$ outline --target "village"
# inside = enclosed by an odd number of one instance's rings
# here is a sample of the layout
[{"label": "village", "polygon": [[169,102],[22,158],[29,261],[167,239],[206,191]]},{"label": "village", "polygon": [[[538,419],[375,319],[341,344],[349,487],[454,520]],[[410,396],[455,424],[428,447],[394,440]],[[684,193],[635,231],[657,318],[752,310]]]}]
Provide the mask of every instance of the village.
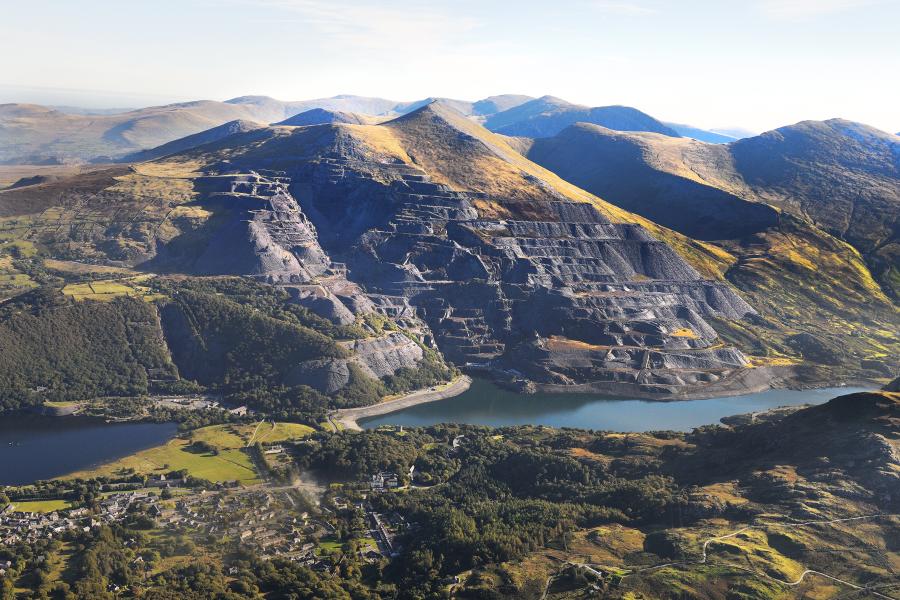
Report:
[{"label": "village", "polygon": [[12,546],[20,542],[33,543],[41,539],[56,539],[68,532],[77,530],[88,531],[105,523],[113,523],[121,521],[137,507],[144,513],[151,516],[160,514],[158,495],[146,490],[115,493],[108,495],[99,502],[96,512],[86,508],[73,508],[46,512],[17,510],[16,503],[12,502],[0,510],[0,543],[6,546]]},{"label": "village", "polygon": [[[190,537],[220,540],[222,545],[252,550],[264,559],[281,558],[291,560],[324,574],[333,574],[348,550],[363,562],[375,562],[398,555],[400,548],[395,537],[410,527],[403,515],[377,513],[367,499],[368,493],[381,493],[401,487],[397,473],[380,472],[341,495],[329,491],[314,500],[296,487],[273,484],[233,488],[218,486],[212,489],[187,488],[183,479],[161,476],[147,481],[142,488],[103,492],[102,498],[90,506],[43,510],[19,508],[14,500],[0,510],[0,544],[10,547],[20,543],[33,544],[40,540],[61,539],[70,534],[90,531],[106,524],[120,524],[129,519],[142,518],[145,525]],[[23,507],[34,507],[34,500],[17,503]],[[124,487],[130,484],[106,484],[107,488]]]}]

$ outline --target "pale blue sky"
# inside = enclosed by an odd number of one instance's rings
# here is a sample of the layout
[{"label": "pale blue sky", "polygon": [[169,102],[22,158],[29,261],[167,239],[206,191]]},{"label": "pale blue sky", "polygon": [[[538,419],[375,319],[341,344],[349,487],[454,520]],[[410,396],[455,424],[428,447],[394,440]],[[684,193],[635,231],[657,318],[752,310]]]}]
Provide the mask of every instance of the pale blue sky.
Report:
[{"label": "pale blue sky", "polygon": [[745,0],[740,2],[699,0],[574,0],[501,2],[481,1],[335,0],[0,0],[0,101],[30,101],[102,106],[132,106],[200,98],[221,99],[247,94],[264,94],[288,101],[347,93],[411,100],[431,95],[473,99],[499,93],[550,94],[589,105],[628,104],[664,119],[709,127],[742,126],[759,131],[802,120],[842,116],[897,133],[900,123],[900,0]]}]

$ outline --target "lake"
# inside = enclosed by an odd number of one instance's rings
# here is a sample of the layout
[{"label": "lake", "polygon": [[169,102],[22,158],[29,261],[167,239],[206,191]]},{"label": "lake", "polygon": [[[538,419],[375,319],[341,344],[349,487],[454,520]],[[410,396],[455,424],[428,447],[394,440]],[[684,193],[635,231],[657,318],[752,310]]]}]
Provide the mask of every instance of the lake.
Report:
[{"label": "lake", "polygon": [[176,423],[125,423],[107,424],[103,420],[83,417],[50,417],[34,415],[2,415],[0,419],[0,485],[18,485],[30,483],[37,480],[49,479],[108,462],[165,442],[177,432]]},{"label": "lake", "polygon": [[489,381],[475,378],[469,390],[456,397],[411,407],[392,413],[359,420],[359,426],[369,429],[384,425],[424,426],[447,422],[500,426],[521,425],[527,424],[631,432],[662,430],[686,431],[699,426],[717,423],[725,416],[760,411],[787,405],[820,404],[837,396],[866,390],[862,388],[841,387],[804,390],[772,390],[740,396],[698,400],[659,402],[635,399],[612,399],[593,394],[519,394],[499,387]]}]

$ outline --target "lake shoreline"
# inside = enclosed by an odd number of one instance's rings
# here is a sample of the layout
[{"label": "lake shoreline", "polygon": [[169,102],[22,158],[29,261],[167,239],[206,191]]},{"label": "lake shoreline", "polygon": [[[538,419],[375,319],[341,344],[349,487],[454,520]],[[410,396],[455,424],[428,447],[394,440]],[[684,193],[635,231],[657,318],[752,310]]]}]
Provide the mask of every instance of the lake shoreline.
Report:
[{"label": "lake shoreline", "polygon": [[422,389],[411,392],[399,398],[364,407],[340,409],[330,413],[328,417],[332,424],[344,429],[358,431],[362,430],[357,420],[388,414],[419,405],[446,399],[459,395],[467,391],[472,383],[472,378],[466,375],[462,375],[448,383],[433,389]]},{"label": "lake shoreline", "polygon": [[637,384],[618,382],[589,382],[578,384],[558,384],[527,381],[519,385],[501,377],[499,373],[488,370],[483,371],[486,378],[498,386],[522,395],[545,394],[601,395],[610,400],[628,400],[637,399],[663,403],[736,397],[773,390],[799,391],[843,387],[868,387],[879,388],[885,383],[879,380],[854,378],[837,381],[803,381],[796,376],[796,367],[792,366],[768,366],[746,369],[733,377],[704,385],[686,386],[675,393],[663,393],[648,391]]},{"label": "lake shoreline", "polygon": [[544,393],[522,394],[500,386],[486,378],[476,378],[468,391],[450,401],[425,403],[395,410],[396,406],[379,410],[379,415],[359,416],[354,424],[367,430],[385,426],[425,427],[442,423],[463,423],[493,427],[502,427],[527,425],[628,432],[659,430],[688,431],[697,427],[721,423],[723,417],[765,411],[780,407],[822,403],[846,394],[871,390],[872,386],[858,387],[828,387],[802,390],[770,389],[738,395],[676,401],[663,401],[636,397],[624,398],[592,393]]}]

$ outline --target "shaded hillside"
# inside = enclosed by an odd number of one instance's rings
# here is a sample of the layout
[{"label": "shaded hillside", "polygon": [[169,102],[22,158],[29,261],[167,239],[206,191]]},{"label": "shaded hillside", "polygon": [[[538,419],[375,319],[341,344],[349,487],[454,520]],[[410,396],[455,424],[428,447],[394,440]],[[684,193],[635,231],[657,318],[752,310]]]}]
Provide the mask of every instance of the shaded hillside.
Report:
[{"label": "shaded hillside", "polygon": [[834,398],[825,404],[797,411],[783,418],[729,429],[711,429],[695,434],[694,439],[705,452],[700,452],[678,468],[695,472],[694,476],[706,480],[720,476],[731,478],[742,477],[752,485],[751,491],[760,502],[774,499],[794,489],[795,515],[804,510],[809,517],[818,516],[815,500],[819,493],[804,494],[797,482],[760,478],[756,473],[772,469],[777,465],[789,464],[798,476],[811,481],[820,480],[827,475],[839,488],[864,490],[870,502],[890,509],[899,505],[894,492],[900,484],[900,442],[897,435],[900,424],[900,393],[881,391],[851,394]]},{"label": "shaded hillside", "polygon": [[488,129],[505,135],[537,138],[552,137],[567,127],[579,122],[591,123],[615,130],[628,131],[648,131],[678,137],[678,133],[652,117],[634,108],[623,106],[589,107],[575,105],[551,96],[544,96],[491,116],[485,120],[485,125]]},{"label": "shaded hillside", "polygon": [[736,142],[730,147],[735,170],[759,198],[807,218],[827,232],[849,242],[863,254],[880,280],[895,298],[900,298],[900,169],[900,139],[865,125],[837,119],[823,122],[808,121]]},{"label": "shaded hillside", "polygon": [[121,158],[121,162],[139,162],[150,160],[179,152],[222,139],[236,133],[244,133],[264,126],[256,122],[241,120],[235,120],[199,133],[180,138],[152,149],[129,154]]},{"label": "shaded hillside", "polygon": [[333,123],[356,124],[369,124],[373,119],[360,114],[330,110],[319,108],[315,108],[297,114],[275,124],[277,125],[290,126],[302,126],[319,125]]},{"label": "shaded hillside", "polygon": [[41,290],[23,296],[12,302],[0,305],[0,410],[14,410],[48,401],[71,401],[106,396],[137,396],[149,392],[149,379],[170,377],[176,372],[163,341],[156,312],[152,306],[142,301],[123,298],[111,303],[94,302],[76,303],[56,291]]},{"label": "shaded hillside", "polygon": [[749,202],[738,196],[703,182],[687,170],[670,172],[657,168],[653,161],[662,161],[664,154],[672,149],[683,149],[691,144],[691,140],[675,139],[657,134],[620,133],[595,125],[579,124],[566,129],[554,137],[536,140],[528,152],[528,157],[581,187],[613,201],[627,210],[641,214],[656,222],[696,238],[709,240],[742,237],[774,225],[777,220],[777,211],[765,205]]},{"label": "shaded hillside", "polygon": [[[576,184],[615,203],[674,228],[696,236],[714,240],[735,259],[726,270],[726,277],[741,289],[768,320],[738,329],[749,338],[767,341],[753,353],[771,352],[860,369],[876,366],[885,377],[897,367],[890,359],[897,347],[898,316],[855,249],[801,217],[780,214],[762,201],[777,193],[751,187],[736,169],[731,146],[706,144],[689,139],[674,139],[653,134],[616,132],[590,125],[577,125],[550,139],[534,141],[527,155]],[[790,337],[804,331],[818,341]],[[819,345],[832,349],[829,354],[815,351]],[[777,202],[778,207],[788,211],[790,206]]]}]

